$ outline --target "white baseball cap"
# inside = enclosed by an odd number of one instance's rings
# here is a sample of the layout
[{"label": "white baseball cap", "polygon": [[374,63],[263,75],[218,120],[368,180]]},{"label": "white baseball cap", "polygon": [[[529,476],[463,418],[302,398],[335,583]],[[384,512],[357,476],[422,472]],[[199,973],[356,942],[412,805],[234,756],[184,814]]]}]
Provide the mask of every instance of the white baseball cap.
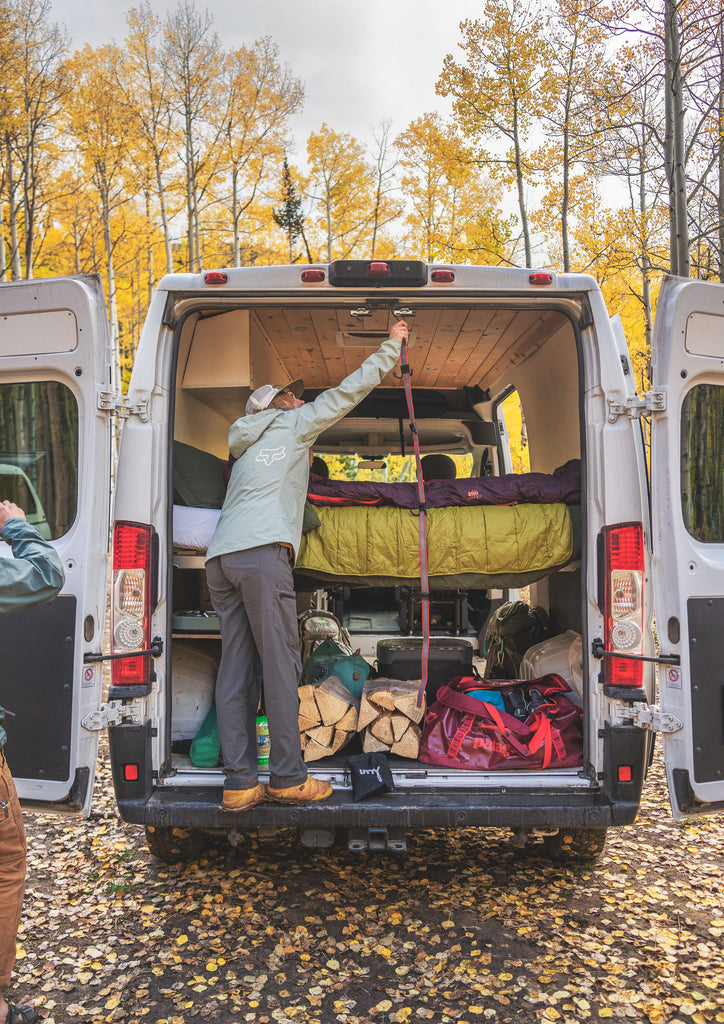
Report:
[{"label": "white baseball cap", "polygon": [[296,379],[286,384],[278,387],[269,384],[265,384],[254,391],[250,396],[246,404],[246,415],[251,414],[266,409],[277,394],[283,391],[290,390],[298,399],[302,395],[304,388],[303,379]]}]

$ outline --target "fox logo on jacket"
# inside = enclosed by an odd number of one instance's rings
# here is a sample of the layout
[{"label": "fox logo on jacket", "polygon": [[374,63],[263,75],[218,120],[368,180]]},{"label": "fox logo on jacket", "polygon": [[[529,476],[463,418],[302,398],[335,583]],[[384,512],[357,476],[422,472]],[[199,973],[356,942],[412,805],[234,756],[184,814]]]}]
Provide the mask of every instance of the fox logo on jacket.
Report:
[{"label": "fox logo on jacket", "polygon": [[271,466],[274,462],[282,460],[286,455],[286,450],[284,446],[272,449],[262,449],[256,457],[256,461],[263,462],[268,466]]}]

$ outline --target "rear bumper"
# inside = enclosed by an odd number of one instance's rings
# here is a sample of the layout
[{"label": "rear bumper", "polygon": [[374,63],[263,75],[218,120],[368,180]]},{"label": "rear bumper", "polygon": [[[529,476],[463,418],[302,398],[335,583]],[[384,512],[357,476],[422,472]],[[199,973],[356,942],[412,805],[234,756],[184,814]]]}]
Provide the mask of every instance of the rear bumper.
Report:
[{"label": "rear bumper", "polygon": [[227,831],[272,827],[314,829],[354,828],[386,828],[402,830],[437,828],[500,827],[516,828],[599,827],[632,823],[636,816],[639,803],[613,802],[599,789],[566,793],[559,790],[507,790],[401,789],[383,796],[353,803],[348,791],[335,791],[329,799],[319,803],[295,806],[265,803],[244,812],[230,812],[222,809],[220,788],[183,788],[164,787],[154,789],[148,800],[119,800],[119,812],[124,821],[148,826]]}]

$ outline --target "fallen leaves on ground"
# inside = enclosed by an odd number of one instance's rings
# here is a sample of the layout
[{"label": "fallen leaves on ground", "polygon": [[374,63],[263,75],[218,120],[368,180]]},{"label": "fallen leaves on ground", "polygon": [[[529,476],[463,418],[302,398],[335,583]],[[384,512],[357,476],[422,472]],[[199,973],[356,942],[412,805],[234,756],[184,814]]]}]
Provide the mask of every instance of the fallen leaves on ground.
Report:
[{"label": "fallen leaves on ground", "polygon": [[69,1021],[180,1024],[196,1021],[296,1024],[433,1024],[486,1022],[525,1024],[644,1021],[654,1024],[724,1024],[723,883],[724,815],[677,824],[670,819],[660,759],[649,774],[644,805],[636,826],[611,830],[604,855],[593,865],[556,865],[512,847],[504,830],[450,830],[409,833],[406,855],[352,854],[344,848],[306,850],[290,829],[233,848],[219,841],[193,863],[170,867],[156,862],[146,851],[142,830],[122,823],[115,813],[107,761],[101,761],[92,816],[85,822],[27,816],[29,875],[13,992],[40,1003],[49,1024]]}]

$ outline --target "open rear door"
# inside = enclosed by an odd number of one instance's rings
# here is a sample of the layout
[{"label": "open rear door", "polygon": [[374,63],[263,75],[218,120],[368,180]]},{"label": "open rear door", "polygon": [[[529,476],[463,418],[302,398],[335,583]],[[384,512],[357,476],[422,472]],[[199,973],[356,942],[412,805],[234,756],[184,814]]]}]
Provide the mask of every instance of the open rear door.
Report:
[{"label": "open rear door", "polygon": [[652,416],[652,472],[653,568],[656,623],[662,653],[680,654],[680,666],[661,666],[659,676],[660,711],[669,713],[684,726],[663,736],[671,804],[675,817],[724,809],[724,286],[667,277],[661,286],[654,334],[653,391],[665,393],[666,410]]},{"label": "open rear door", "polygon": [[[102,285],[97,276],[0,284],[0,498],[14,500],[57,548],[67,577],[60,595],[49,604],[0,616],[0,704],[8,710],[6,754],[24,805],[73,812],[89,810],[99,734],[81,726],[85,717],[101,705],[101,665],[83,665],[85,651],[100,651],[105,622],[110,480],[110,417],[109,412],[110,340]],[[0,543],[2,557],[13,557],[9,546]]]}]

